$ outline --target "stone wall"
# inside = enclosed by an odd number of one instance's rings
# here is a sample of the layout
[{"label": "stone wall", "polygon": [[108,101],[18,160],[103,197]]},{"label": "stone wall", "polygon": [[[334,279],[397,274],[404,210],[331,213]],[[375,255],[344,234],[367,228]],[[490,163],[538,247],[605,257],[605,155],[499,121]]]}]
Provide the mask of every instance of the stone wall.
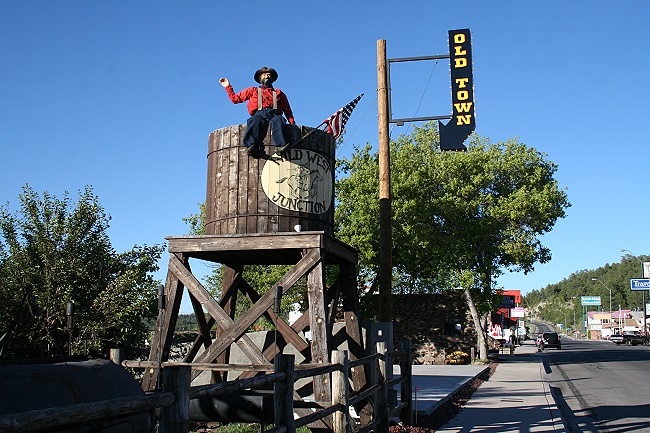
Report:
[{"label": "stone wall", "polygon": [[393,295],[393,334],[395,347],[399,347],[399,342],[405,338],[411,339],[414,364],[444,364],[446,354],[459,350],[468,354],[472,353],[471,348],[476,346],[476,331],[466,301],[461,291],[455,291],[448,294]]}]

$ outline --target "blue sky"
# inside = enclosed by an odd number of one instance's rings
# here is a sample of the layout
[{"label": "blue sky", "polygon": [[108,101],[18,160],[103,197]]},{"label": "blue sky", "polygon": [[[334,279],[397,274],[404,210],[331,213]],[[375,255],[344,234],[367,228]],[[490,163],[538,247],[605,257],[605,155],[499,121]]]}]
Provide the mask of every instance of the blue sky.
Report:
[{"label": "blue sky", "polygon": [[[567,215],[542,242],[553,251],[553,260],[528,275],[506,275],[498,281],[506,289],[527,291],[558,282],[574,272],[620,261],[621,248],[648,255],[646,223],[650,207],[645,189],[649,141],[650,2],[645,0],[611,1],[411,1],[379,3],[373,1],[285,2],[151,1],[59,1],[7,0],[0,2],[0,143],[1,149],[0,202],[16,209],[23,184],[58,195],[91,185],[112,219],[109,234],[116,249],[123,252],[136,244],[164,243],[164,237],[185,234],[189,229],[181,219],[197,210],[197,204],[205,199],[207,139],[210,131],[246,121],[245,106],[231,104],[217,79],[227,76],[237,91],[254,84],[252,75],[261,65],[275,68],[280,76],[275,86],[287,93],[298,124],[314,126],[360,93],[366,93],[351,117],[339,156],[349,156],[355,144],[377,143],[376,75],[376,40],[386,39],[388,58],[426,56],[448,53],[447,30],[469,28],[472,32],[477,133],[498,142],[513,137],[543,152],[560,167],[556,176],[572,203]],[[394,117],[450,114],[449,63],[431,61],[391,66]],[[391,137],[410,132],[408,125],[391,128]],[[160,279],[166,270],[166,256],[161,263]]]}]

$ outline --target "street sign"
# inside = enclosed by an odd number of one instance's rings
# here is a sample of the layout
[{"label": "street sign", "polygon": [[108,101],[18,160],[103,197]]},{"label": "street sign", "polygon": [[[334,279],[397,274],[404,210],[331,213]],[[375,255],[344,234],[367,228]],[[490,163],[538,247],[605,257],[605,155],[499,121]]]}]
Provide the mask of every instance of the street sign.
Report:
[{"label": "street sign", "polygon": [[600,306],[601,304],[601,297],[599,296],[581,296],[581,305],[585,306],[586,305],[593,305]]},{"label": "street sign", "polygon": [[630,279],[630,290],[635,291],[643,290],[647,290],[650,289],[650,279]]},{"label": "street sign", "polygon": [[643,268],[643,278],[650,278],[650,262],[643,262],[642,266]]},{"label": "street sign", "polygon": [[515,308],[511,308],[511,318],[521,318],[525,317],[525,311],[524,307],[513,307]]}]

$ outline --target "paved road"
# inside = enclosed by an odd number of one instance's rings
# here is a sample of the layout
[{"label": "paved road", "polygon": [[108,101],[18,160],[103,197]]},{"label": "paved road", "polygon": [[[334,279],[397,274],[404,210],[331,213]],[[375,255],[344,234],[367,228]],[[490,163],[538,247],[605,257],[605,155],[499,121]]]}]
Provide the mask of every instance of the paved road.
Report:
[{"label": "paved road", "polygon": [[619,432],[650,432],[650,347],[642,346],[617,346],[607,341],[595,341],[575,340],[564,337],[562,341],[562,350],[546,349],[544,355],[544,367],[549,375],[551,392],[562,414],[568,431]]}]

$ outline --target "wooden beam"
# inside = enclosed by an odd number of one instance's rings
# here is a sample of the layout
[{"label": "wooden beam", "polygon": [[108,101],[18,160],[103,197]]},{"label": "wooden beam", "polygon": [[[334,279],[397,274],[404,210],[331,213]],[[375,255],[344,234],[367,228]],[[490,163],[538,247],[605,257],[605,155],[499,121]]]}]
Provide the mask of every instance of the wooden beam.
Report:
[{"label": "wooden beam", "polygon": [[377,42],[378,102],[377,100],[378,118],[379,152],[379,191],[380,205],[379,209],[380,239],[379,253],[380,257],[379,284],[379,322],[392,322],[392,300],[391,296],[392,278],[392,226],[391,205],[390,164],[389,108],[388,106],[389,96],[388,69],[386,57],[386,41],[380,38]]},{"label": "wooden beam", "polygon": [[[358,258],[358,252],[353,248],[320,231],[312,232],[235,235],[212,235],[167,237],[169,252],[182,252],[194,257],[223,259],[242,264],[253,264],[258,261],[263,264],[269,264],[268,258],[274,258],[283,262],[293,259],[303,249],[324,248],[329,262],[338,263],[343,261],[357,264]],[[255,254],[264,254],[258,258]],[[221,253],[229,253],[225,255]]]},{"label": "wooden beam", "polygon": [[[223,326],[225,333],[216,341],[202,355],[197,358],[197,362],[211,362],[218,355],[239,338],[244,335],[246,331],[273,303],[274,291],[269,291],[262,296],[259,301],[238,319],[233,326]],[[321,260],[317,250],[312,250],[303,259],[278,281],[276,285],[283,287],[283,293],[289,290],[297,280],[314,267]]]},{"label": "wooden beam", "polygon": [[[202,306],[198,300],[190,292],[189,296],[197,322],[199,329],[199,341],[203,344],[206,349],[212,342],[211,338],[210,333],[211,326],[209,327],[204,314]],[[185,361],[189,361],[186,356]]]},{"label": "wooden beam", "polygon": [[326,296],[325,301],[326,307],[329,306],[327,310],[327,317],[328,335],[333,336],[333,330],[336,319],[336,316],[338,305],[340,298],[340,274],[336,282],[329,288],[326,291]]},{"label": "wooden beam", "polygon": [[[366,349],[363,345],[362,331],[360,322],[358,288],[356,269],[356,263],[347,263],[340,266],[339,279],[341,285],[342,305],[344,312],[346,339],[348,343],[349,356],[350,360],[354,360],[362,358],[366,355]],[[368,385],[367,370],[364,364],[351,369],[352,389],[356,392],[366,389]],[[360,417],[362,425],[368,425],[372,420],[373,409],[370,400],[364,400],[355,405],[355,408]]]},{"label": "wooden beam", "polygon": [[[266,314],[287,342],[291,344],[299,351],[305,350],[309,346],[307,342],[290,326],[278,315],[274,312],[272,308],[267,308]],[[256,304],[262,297],[244,280],[242,286],[242,291],[253,304]]]},{"label": "wooden beam", "polygon": [[[282,337],[284,342],[289,343],[295,347],[301,354],[310,348],[309,344],[301,337],[295,329],[290,326],[278,315],[270,308],[265,313],[266,317],[274,324]],[[261,297],[245,280],[242,283],[242,291],[253,304],[257,303]],[[278,345],[278,341],[273,341],[268,348],[263,351],[264,356],[269,360],[274,359],[277,355],[282,353],[282,347]],[[251,377],[256,372],[244,372],[240,374],[241,378]]]},{"label": "wooden beam", "polygon": [[163,369],[163,392],[167,392],[172,393],[175,397],[173,404],[160,408],[159,427],[159,433],[168,433],[185,432],[189,431],[189,409],[190,401],[188,393],[191,381],[190,377],[191,373],[191,366],[180,366],[178,367],[168,367]]},{"label": "wooden beam", "polygon": [[325,232],[302,232],[300,233],[289,233],[235,235],[222,235],[218,236],[210,235],[179,237],[165,237],[168,241],[168,248],[170,252],[178,252],[182,251],[187,253],[209,251],[209,252],[222,251],[237,251],[290,249],[321,248],[321,239]]},{"label": "wooden beam", "polygon": [[[332,352],[332,364],[338,364],[341,366],[340,370],[332,371],[332,405],[338,404],[342,404],[346,409],[349,401],[348,368],[348,352],[336,350]],[[350,430],[347,422],[348,414],[342,411],[337,411],[333,416],[333,427],[334,433],[346,433]]]},{"label": "wooden beam", "polygon": [[[354,360],[362,358],[367,354],[363,345],[362,332],[360,320],[359,300],[356,273],[356,266],[353,264],[347,264],[340,267],[339,281],[341,285],[342,305],[344,312],[345,324],[345,328],[348,335],[348,348],[350,352],[350,359]],[[355,388],[355,391],[359,390]]]},{"label": "wooden beam", "polygon": [[[243,266],[232,267],[224,265],[222,284],[221,298],[219,304],[229,316],[234,319],[236,312],[236,308],[239,289],[243,280],[242,277]],[[212,382],[214,383],[228,380],[228,371],[221,373],[213,370],[212,375]],[[230,360],[230,345],[225,351],[215,358],[215,362],[220,363],[228,363]],[[219,339],[220,335],[225,332],[222,328],[217,327],[215,340]]]},{"label": "wooden beam", "polygon": [[[310,328],[312,340],[312,362],[317,363],[327,363],[329,360],[329,343],[327,321],[327,314],[325,309],[324,278],[324,268],[322,260],[308,273],[308,299],[310,311]],[[331,389],[328,382],[328,375],[319,375],[313,377],[314,391],[314,399],[317,401],[331,401]]]},{"label": "wooden beam", "polygon": [[[238,282],[241,281],[241,267],[237,268],[233,268],[226,266],[223,276],[221,297],[218,303],[228,315],[233,319],[236,307]],[[195,340],[193,344],[185,358],[186,361],[191,362],[199,352],[201,344],[203,344],[203,338],[200,334]],[[215,359],[217,363],[226,363],[229,359],[229,348]],[[227,372],[220,376],[217,372],[214,376],[215,382],[227,381]],[[216,321],[211,315],[206,325],[209,330],[215,325]],[[216,339],[219,335],[219,332],[223,332],[223,329],[217,326],[216,331]],[[207,347],[212,343],[211,338]],[[190,297],[194,296],[190,292]]]},{"label": "wooden beam", "polygon": [[[164,292],[165,300],[165,308],[159,311],[156,323],[156,331],[153,336],[149,357],[149,361],[155,361],[162,362],[168,359],[171,347],[183,293],[183,285],[179,279],[177,279],[172,271],[168,269]],[[142,383],[142,388],[146,391],[152,391],[156,389],[158,380],[159,369],[152,368],[144,372]],[[180,253],[180,258],[175,254],[170,254],[170,261],[174,260],[184,264],[188,264],[188,258]]]},{"label": "wooden beam", "polygon": [[[215,299],[211,297],[205,289],[195,277],[184,267],[180,261],[174,259],[172,254],[170,258],[169,268],[185,285],[204,307],[217,321],[224,329],[229,329],[233,328],[235,323],[220,306]],[[261,351],[257,348],[247,335],[243,333],[235,338],[240,338],[236,342],[240,348],[253,364],[264,364],[269,362],[263,355]],[[209,353],[214,346],[216,341],[202,354],[195,361],[204,363],[207,358],[206,354]],[[213,355],[209,362],[224,350],[221,351]],[[193,373],[193,378],[197,375]],[[233,339],[228,346],[235,340]]]},{"label": "wooden beam", "polygon": [[339,263],[341,258],[345,262],[357,264],[358,260],[358,251],[349,246],[348,245],[328,236],[323,236],[322,241],[322,246],[328,259],[328,263],[333,262]]}]

